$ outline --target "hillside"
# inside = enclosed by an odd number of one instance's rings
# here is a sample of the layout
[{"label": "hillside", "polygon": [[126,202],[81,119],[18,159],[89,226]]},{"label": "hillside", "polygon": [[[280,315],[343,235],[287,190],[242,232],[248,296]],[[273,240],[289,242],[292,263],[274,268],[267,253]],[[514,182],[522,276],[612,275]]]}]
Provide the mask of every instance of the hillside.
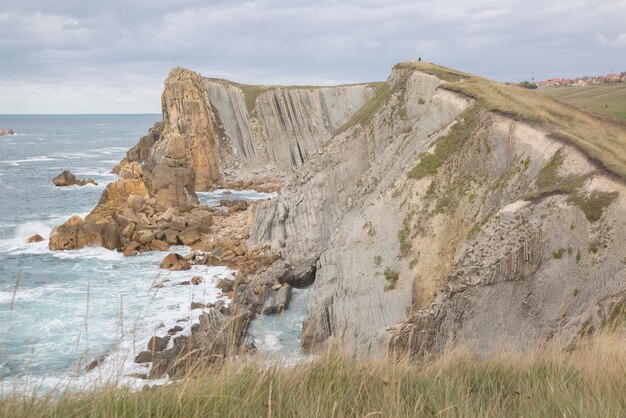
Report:
[{"label": "hillside", "polygon": [[590,112],[598,113],[620,119],[626,119],[626,83],[620,83],[616,84],[601,84],[576,87],[565,87],[547,88],[539,91],[540,92],[564,102],[573,105]]},{"label": "hillside", "polygon": [[[120,163],[120,179],[107,186],[98,205],[85,221],[73,218],[55,232],[50,242],[69,250],[79,245],[106,245],[130,255],[170,247],[154,237],[173,237],[172,242],[193,245],[193,262],[227,266],[237,271],[236,281],[225,287],[232,301],[227,311],[201,307],[206,318],[192,336],[193,345],[181,335],[174,338],[174,347],[155,354],[160,363],[149,375],[156,377],[182,370],[179,359],[205,359],[232,355],[227,343],[251,350],[248,324],[258,315],[269,315],[288,310],[291,288],[307,288],[307,309],[302,334],[302,348],[310,353],[337,342],[347,351],[374,354],[441,355],[448,346],[467,346],[486,354],[505,344],[508,349],[527,353],[548,342],[571,348],[583,337],[622,316],[626,301],[626,189],[626,129],[623,123],[586,112],[538,93],[427,63],[408,62],[395,65],[386,82],[328,87],[249,86],[222,80],[204,78],[190,70],[174,68],[166,81],[163,96],[163,122]],[[278,190],[278,197],[220,213],[198,204],[196,192],[224,187]]]}]

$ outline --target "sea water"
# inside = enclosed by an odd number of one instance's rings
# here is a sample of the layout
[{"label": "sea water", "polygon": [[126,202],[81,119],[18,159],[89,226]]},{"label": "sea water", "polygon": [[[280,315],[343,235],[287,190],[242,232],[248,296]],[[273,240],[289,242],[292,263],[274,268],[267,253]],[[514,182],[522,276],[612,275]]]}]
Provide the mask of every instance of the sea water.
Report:
[{"label": "sea water", "polygon": [[[193,266],[190,271],[174,272],[158,269],[164,253],[152,252],[126,258],[120,253],[100,248],[55,252],[47,250],[47,241],[27,245],[26,239],[36,233],[47,239],[53,227],[73,215],[85,216],[96,204],[105,186],[116,178],[110,170],[160,116],[152,115],[10,116],[0,114],[0,127],[15,129],[16,135],[0,137],[0,389],[4,391],[37,389],[42,392],[55,388],[83,388],[110,381],[142,387],[146,382],[136,376],[147,373],[149,366],[133,363],[134,356],[145,348],[152,335],[165,335],[170,328],[180,324],[185,335],[201,313],[200,309],[191,309],[191,302],[214,302],[220,299],[216,283],[223,277],[233,277],[233,272],[224,267]],[[278,354],[292,360],[299,357],[299,341],[306,291],[295,290],[291,308],[288,313],[258,318],[251,327],[256,344],[262,352]],[[233,191],[228,195],[220,191],[198,194],[202,203],[218,206],[221,199],[262,199],[276,196],[252,191]],[[99,185],[55,187],[50,180],[67,168],[79,177],[93,177]],[[87,373],[84,366],[100,355],[104,359],[100,366]],[[201,276],[204,282],[197,286],[182,285],[194,276]],[[185,246],[171,250],[184,254],[190,250]]]}]

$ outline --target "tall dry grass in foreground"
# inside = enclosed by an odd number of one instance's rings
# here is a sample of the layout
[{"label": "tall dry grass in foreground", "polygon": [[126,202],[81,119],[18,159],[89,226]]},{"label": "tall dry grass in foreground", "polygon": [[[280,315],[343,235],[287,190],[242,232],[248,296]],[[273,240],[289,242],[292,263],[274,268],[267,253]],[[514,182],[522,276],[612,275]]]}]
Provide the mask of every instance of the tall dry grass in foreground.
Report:
[{"label": "tall dry grass in foreground", "polygon": [[553,349],[544,349],[528,355],[513,354],[502,351],[486,358],[461,349],[456,349],[433,361],[420,363],[403,360],[395,362],[358,359],[330,352],[313,361],[293,367],[261,367],[257,364],[230,364],[218,369],[205,370],[172,385],[132,393],[123,389],[105,388],[81,394],[65,394],[55,398],[51,396],[38,399],[13,395],[0,401],[0,416],[5,417],[173,417],[209,417],[213,416],[258,417],[432,416],[453,417],[461,416],[532,417],[611,417],[626,416],[626,340],[624,334],[610,333],[589,338],[569,353]]}]

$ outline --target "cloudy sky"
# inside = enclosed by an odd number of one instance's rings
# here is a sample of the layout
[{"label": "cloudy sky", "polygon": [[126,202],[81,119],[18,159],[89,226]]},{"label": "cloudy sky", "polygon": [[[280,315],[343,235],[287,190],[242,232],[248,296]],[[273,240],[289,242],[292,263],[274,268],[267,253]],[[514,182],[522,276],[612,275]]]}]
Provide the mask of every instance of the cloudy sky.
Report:
[{"label": "cloudy sky", "polygon": [[183,65],[205,75],[258,84],[331,84],[385,79],[394,63],[421,57],[425,60],[504,81],[516,81],[536,77],[591,75],[626,70],[626,0],[451,0],[429,1],[393,0],[254,0],[248,1],[224,0],[0,0],[0,113],[159,113],[162,84],[170,68]]}]

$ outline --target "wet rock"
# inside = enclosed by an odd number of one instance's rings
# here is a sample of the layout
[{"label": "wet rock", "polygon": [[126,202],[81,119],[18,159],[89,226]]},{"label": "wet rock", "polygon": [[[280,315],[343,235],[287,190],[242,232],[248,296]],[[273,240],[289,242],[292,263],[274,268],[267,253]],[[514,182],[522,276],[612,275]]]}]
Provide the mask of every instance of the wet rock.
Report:
[{"label": "wet rock", "polygon": [[108,357],[109,353],[110,352],[106,352],[104,353],[99,355],[95,358],[88,364],[86,366],[84,370],[88,372],[94,369],[104,362],[104,360]]},{"label": "wet rock", "polygon": [[171,335],[175,334],[179,332],[183,331],[183,327],[177,325],[172,328],[169,329],[167,333]]},{"label": "wet rock", "polygon": [[232,214],[233,213],[240,211],[245,211],[248,207],[248,205],[247,201],[243,200],[230,200],[222,199],[224,200],[220,200],[220,205],[224,207],[228,208],[228,213]]},{"label": "wet rock", "polygon": [[192,227],[184,230],[178,234],[179,240],[185,245],[191,245],[200,240],[200,233],[197,227]]},{"label": "wet rock", "polygon": [[151,351],[142,351],[135,357],[134,362],[139,364],[151,362],[153,356]]},{"label": "wet rock", "polygon": [[126,257],[132,257],[137,255],[138,254],[138,250],[134,248],[130,247],[128,247],[124,249],[123,254]]},{"label": "wet rock", "polygon": [[169,339],[169,338],[154,336],[149,340],[148,345],[148,350],[153,351],[151,352],[161,351],[165,349],[166,349]]},{"label": "wet rock", "polygon": [[175,253],[171,253],[166,256],[160,265],[160,268],[175,271],[187,270],[191,269],[191,264],[180,255]]},{"label": "wet rock", "polygon": [[63,224],[53,229],[49,242],[49,250],[66,250],[79,249],[91,246],[100,246],[111,250],[121,248],[122,239],[118,225],[110,218],[108,218],[100,222],[87,222],[75,214]]},{"label": "wet rock", "polygon": [[27,239],[27,243],[35,243],[40,242],[44,240],[45,239],[38,234],[35,234]]},{"label": "wet rock", "polygon": [[191,305],[191,309],[201,309],[205,307],[205,304],[197,302],[192,302]]},{"label": "wet rock", "polygon": [[232,355],[241,354],[255,348],[248,333],[249,326],[252,315],[248,312],[238,315],[231,316],[225,315],[218,310],[214,308],[200,314],[199,324],[194,324],[190,336],[175,337],[172,348],[155,354],[149,378],[153,379],[162,377],[166,374],[172,377],[181,376],[193,366],[199,362],[210,364]]},{"label": "wet rock", "polygon": [[198,285],[202,283],[203,283],[203,278],[199,276],[194,276],[193,278],[192,276],[191,283],[193,285]]},{"label": "wet rock", "polygon": [[230,279],[224,278],[223,278],[217,283],[216,288],[217,288],[221,289],[223,293],[228,293],[232,291],[233,289],[234,281]]},{"label": "wet rock", "polygon": [[281,286],[276,290],[271,290],[268,295],[267,295],[262,308],[261,313],[265,315],[269,315],[279,313],[284,311],[288,306],[290,302],[292,293],[292,287],[286,283],[285,285]]},{"label": "wet rock", "polygon": [[65,170],[54,178],[52,181],[55,186],[60,187],[70,186],[74,185],[83,186],[87,184],[91,184],[98,185],[91,177],[85,180],[78,179],[74,174],[67,170]]}]

